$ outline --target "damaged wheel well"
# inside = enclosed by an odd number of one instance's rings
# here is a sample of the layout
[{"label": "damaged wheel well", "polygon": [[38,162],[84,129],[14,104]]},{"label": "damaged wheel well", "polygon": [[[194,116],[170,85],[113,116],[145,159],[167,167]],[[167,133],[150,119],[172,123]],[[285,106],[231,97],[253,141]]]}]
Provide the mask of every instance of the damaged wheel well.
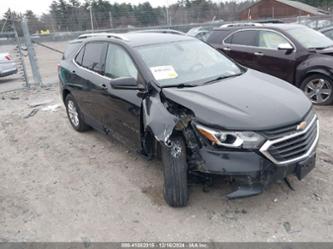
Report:
[{"label": "damaged wheel well", "polygon": [[168,99],[162,94],[157,94],[148,98],[144,99],[142,107],[142,114],[141,118],[142,122],[142,142],[143,150],[146,155],[150,155],[152,157],[158,157],[162,146],[172,146],[169,138],[176,136],[183,136],[186,145],[189,165],[191,169],[198,169],[203,162],[200,156],[199,157],[200,142],[197,137],[192,125],[192,121],[195,117],[192,111],[185,107],[176,103],[173,101]]}]

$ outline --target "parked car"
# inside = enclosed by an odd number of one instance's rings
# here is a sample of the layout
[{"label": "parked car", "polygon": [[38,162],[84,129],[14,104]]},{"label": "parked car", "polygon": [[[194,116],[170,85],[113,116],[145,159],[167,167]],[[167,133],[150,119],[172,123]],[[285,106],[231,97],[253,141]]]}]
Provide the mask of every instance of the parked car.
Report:
[{"label": "parked car", "polygon": [[208,38],[207,42],[236,61],[247,67],[269,74],[287,81],[303,90],[313,103],[324,105],[332,104],[333,100],[333,41],[329,39],[319,32],[311,29],[302,25],[288,24],[258,24],[251,27],[236,26],[230,27],[222,27],[214,30]]},{"label": "parked car", "polygon": [[187,35],[194,37],[200,40],[206,41],[212,28],[207,27],[203,27],[199,26],[201,27],[197,27],[190,29],[187,33]]},{"label": "parked car", "polygon": [[210,174],[226,176],[234,182],[236,189],[227,196],[233,198],[249,196],[259,194],[270,184],[284,179],[291,174],[303,179],[315,166],[316,148],[319,135],[319,125],[317,117],[312,108],[312,104],[304,94],[293,86],[277,78],[240,66],[204,42],[188,36],[156,33],[129,33],[125,34],[111,34],[106,37],[84,39],[73,54],[73,43],[70,50],[59,65],[60,92],[66,108],[69,122],[76,131],[83,132],[92,127],[106,134],[113,134],[127,144],[136,147],[148,158],[161,157],[164,167],[164,198],[170,206],[179,207],[187,205],[188,199],[188,177],[189,173],[206,178]]},{"label": "parked car", "polygon": [[332,25],[332,21],[330,20],[313,20],[307,18],[299,20],[293,24],[301,24],[313,29],[318,30],[326,27]]},{"label": "parked car", "polygon": [[331,27],[327,27],[323,29],[320,29],[319,31],[332,40],[333,40],[333,26],[329,26]]},{"label": "parked car", "polygon": [[0,77],[3,77],[18,73],[17,72],[17,67],[15,61],[14,61],[9,53],[0,53]]}]

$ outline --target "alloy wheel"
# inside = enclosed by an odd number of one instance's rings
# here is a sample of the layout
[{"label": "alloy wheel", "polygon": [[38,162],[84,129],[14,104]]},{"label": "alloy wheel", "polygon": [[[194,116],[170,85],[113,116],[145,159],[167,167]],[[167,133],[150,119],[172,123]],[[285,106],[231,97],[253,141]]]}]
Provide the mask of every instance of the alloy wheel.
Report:
[{"label": "alloy wheel", "polygon": [[332,88],[330,82],[324,79],[313,79],[308,82],[305,87],[304,91],[305,93],[312,102],[316,104],[321,104],[325,102],[331,97],[332,93]]},{"label": "alloy wheel", "polygon": [[71,123],[76,127],[80,126],[79,125],[79,115],[76,107],[73,101],[72,100],[68,100],[67,106],[68,108],[68,112]]}]

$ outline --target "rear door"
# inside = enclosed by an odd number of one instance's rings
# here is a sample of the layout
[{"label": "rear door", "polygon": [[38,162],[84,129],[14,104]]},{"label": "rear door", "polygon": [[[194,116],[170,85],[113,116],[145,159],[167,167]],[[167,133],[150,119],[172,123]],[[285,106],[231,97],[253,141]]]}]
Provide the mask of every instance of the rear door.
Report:
[{"label": "rear door", "polygon": [[258,46],[258,36],[259,30],[240,30],[227,37],[223,42],[223,49],[228,55],[239,63],[247,67],[255,69],[259,69],[257,63],[258,56],[257,55],[258,49],[257,44]]},{"label": "rear door", "polygon": [[[293,82],[295,69],[296,65],[296,49],[294,45],[282,34],[276,31],[270,30],[261,30],[259,33],[259,37],[258,42],[259,48],[257,57],[257,63],[259,70],[274,76],[280,78],[289,82]],[[279,50],[278,47],[282,44],[288,44],[293,47],[293,50],[288,51],[284,50]]]},{"label": "rear door", "polygon": [[77,66],[72,72],[71,81],[71,85],[75,99],[77,100],[80,109],[84,114],[86,119],[89,119],[89,123],[101,124],[102,120],[102,116],[100,114],[101,103],[100,98],[101,94],[105,91],[108,81],[108,80],[104,75],[105,59],[107,47],[107,42],[88,42],[80,51],[76,57],[75,62]]}]

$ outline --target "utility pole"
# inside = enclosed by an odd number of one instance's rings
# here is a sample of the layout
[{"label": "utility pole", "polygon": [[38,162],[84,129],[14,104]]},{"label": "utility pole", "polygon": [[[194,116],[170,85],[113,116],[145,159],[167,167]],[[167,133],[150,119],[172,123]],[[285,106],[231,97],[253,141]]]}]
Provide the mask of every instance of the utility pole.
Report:
[{"label": "utility pole", "polygon": [[91,28],[93,32],[94,30],[93,19],[92,6],[89,7],[90,12],[90,16]]},{"label": "utility pole", "polygon": [[24,37],[25,44],[27,47],[29,59],[33,75],[33,77],[35,84],[40,84],[38,85],[42,86],[42,79],[39,70],[37,62],[37,60],[34,48],[32,44],[30,35],[26,18],[23,18],[21,24]]},{"label": "utility pole", "polygon": [[112,14],[110,10],[109,13],[110,27],[112,30],[113,26]]}]

